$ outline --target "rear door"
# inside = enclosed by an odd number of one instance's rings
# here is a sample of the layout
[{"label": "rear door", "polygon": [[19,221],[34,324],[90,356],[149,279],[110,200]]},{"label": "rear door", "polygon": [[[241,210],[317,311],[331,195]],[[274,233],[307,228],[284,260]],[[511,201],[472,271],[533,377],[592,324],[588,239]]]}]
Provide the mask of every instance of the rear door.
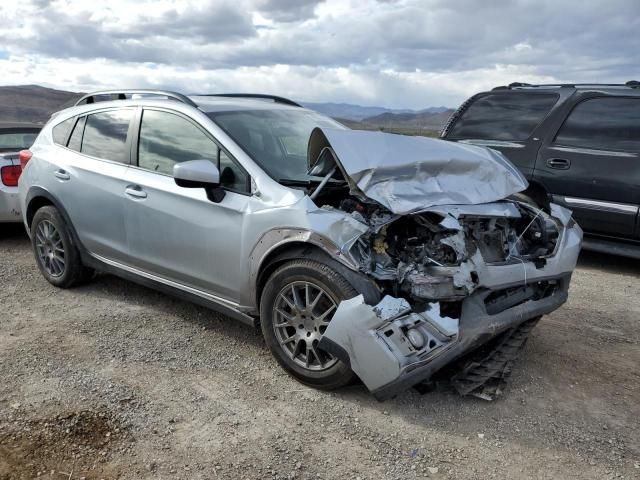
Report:
[{"label": "rear door", "polygon": [[587,232],[611,236],[630,238],[634,236],[640,198],[640,97],[604,96],[596,94],[585,94],[578,99],[555,135],[550,135],[540,150],[536,166],[535,178],[543,184],[559,203],[565,204],[572,210],[577,221]]},{"label": "rear door", "polygon": [[535,160],[540,143],[536,135],[536,130],[558,101],[561,96],[556,92],[524,91],[495,91],[481,94],[471,99],[468,106],[463,106],[460,115],[445,134],[445,139],[489,147],[500,151],[529,178],[533,172]]},{"label": "rear door", "polygon": [[[242,235],[246,213],[252,210],[252,202],[259,201],[250,195],[250,178],[243,168],[222,149],[205,129],[187,117],[167,109],[144,108],[139,126],[139,139],[137,151],[137,166],[132,166],[127,173],[127,184],[124,190],[127,201],[126,212],[128,240],[134,267],[180,284],[213,294],[234,303],[238,298],[241,265],[247,258],[240,258]],[[227,192],[221,203],[213,203],[202,188],[185,188],[177,186],[173,178],[173,166],[179,162],[204,159],[215,163],[221,171],[221,184]]]},{"label": "rear door", "polygon": [[[113,260],[124,262],[128,259],[123,209],[124,201],[125,174],[130,160],[129,129],[135,114],[135,108],[118,108],[101,110],[72,120],[69,125],[58,124],[53,131],[54,141],[65,147],[64,151],[59,153],[50,167],[50,180],[47,188],[61,201],[69,216],[82,243],[91,253]],[[68,127],[72,129],[69,135],[64,129]]]}]

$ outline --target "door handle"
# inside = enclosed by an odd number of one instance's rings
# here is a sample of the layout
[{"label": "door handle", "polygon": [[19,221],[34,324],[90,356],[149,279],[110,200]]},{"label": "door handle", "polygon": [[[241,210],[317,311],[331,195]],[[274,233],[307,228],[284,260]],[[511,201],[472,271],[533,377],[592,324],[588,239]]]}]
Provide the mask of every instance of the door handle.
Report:
[{"label": "door handle", "polygon": [[59,169],[54,172],[54,175],[58,178],[62,180],[68,180],[71,178],[69,173],[62,169]]},{"label": "door handle", "polygon": [[147,193],[141,189],[141,187],[132,185],[125,188],[125,193],[130,196],[132,197],[139,198],[145,198],[147,197]]},{"label": "door handle", "polygon": [[569,160],[558,158],[552,158],[546,160],[546,165],[550,168],[564,170],[570,169],[571,163]]}]

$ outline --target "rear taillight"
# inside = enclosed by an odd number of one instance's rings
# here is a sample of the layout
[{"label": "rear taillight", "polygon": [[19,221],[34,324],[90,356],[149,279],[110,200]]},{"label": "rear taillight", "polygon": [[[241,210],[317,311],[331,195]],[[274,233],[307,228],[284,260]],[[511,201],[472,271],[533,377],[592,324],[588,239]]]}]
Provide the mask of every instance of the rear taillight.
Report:
[{"label": "rear taillight", "polygon": [[22,172],[21,166],[17,165],[12,165],[8,166],[4,166],[0,168],[0,175],[2,183],[6,186],[14,187],[18,185],[18,180]]},{"label": "rear taillight", "polygon": [[19,159],[22,169],[26,168],[25,167],[32,157],[32,152],[29,150],[24,149],[26,150],[21,150],[19,153]]}]

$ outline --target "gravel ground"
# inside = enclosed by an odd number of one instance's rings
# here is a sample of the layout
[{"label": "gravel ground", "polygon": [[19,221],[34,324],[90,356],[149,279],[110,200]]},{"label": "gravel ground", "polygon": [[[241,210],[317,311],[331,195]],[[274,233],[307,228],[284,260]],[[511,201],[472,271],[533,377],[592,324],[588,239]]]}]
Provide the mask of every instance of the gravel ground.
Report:
[{"label": "gravel ground", "polygon": [[333,393],[311,390],[291,379],[275,364],[258,333],[219,314],[104,274],[87,286],[61,291],[48,284],[37,271],[27,238],[18,227],[0,229],[0,478],[92,479],[193,478],[283,479],[546,478],[640,478],[640,328],[639,261],[584,253],[574,278],[568,304],[538,324],[517,364],[505,396],[494,402],[462,398],[443,390],[424,395],[410,390],[392,401],[379,403],[359,384]]}]

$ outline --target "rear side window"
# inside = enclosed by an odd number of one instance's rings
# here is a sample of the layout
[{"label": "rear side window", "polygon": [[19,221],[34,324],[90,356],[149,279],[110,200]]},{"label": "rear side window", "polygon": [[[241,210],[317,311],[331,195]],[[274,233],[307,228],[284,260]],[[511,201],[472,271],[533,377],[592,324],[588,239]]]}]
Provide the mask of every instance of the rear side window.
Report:
[{"label": "rear side window", "polygon": [[79,118],[77,122],[69,139],[68,148],[76,151],[80,151],[82,142],[82,139],[86,117],[82,116],[84,117]]},{"label": "rear side window", "polygon": [[489,94],[479,97],[465,110],[453,126],[447,138],[458,139],[477,139],[515,141],[524,140],[528,138],[549,112],[559,98],[557,94],[518,93]]},{"label": "rear side window", "polygon": [[75,117],[66,120],[53,127],[52,132],[53,142],[59,145],[66,146],[68,135],[75,121]]},{"label": "rear side window", "polygon": [[578,104],[572,111],[556,136],[555,143],[563,145],[594,149],[624,151],[640,151],[640,99],[632,98],[602,97],[586,100]]},{"label": "rear side window", "polygon": [[129,163],[129,153],[126,148],[126,142],[130,121],[134,114],[134,109],[124,109],[120,110],[113,110],[87,115],[82,142],[81,153],[102,159],[122,163]]}]

